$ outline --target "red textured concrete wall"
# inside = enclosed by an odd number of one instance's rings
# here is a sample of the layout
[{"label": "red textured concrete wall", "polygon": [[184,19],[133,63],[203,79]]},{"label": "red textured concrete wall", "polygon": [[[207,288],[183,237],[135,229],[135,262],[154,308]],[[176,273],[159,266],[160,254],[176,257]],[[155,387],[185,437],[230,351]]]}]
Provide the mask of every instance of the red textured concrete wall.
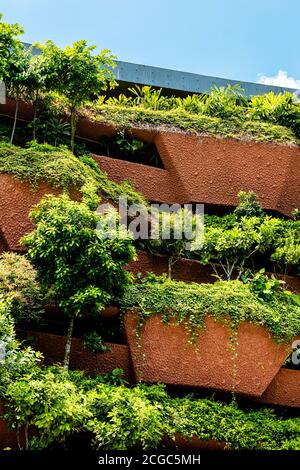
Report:
[{"label": "red textured concrete wall", "polygon": [[[22,182],[7,174],[0,174],[0,229],[2,237],[2,244],[11,250],[22,250],[23,248],[20,244],[20,238],[32,230],[34,226],[29,220],[28,215],[32,206],[38,203],[43,196],[50,194],[59,195],[62,190],[51,187],[48,183],[42,182],[37,190],[32,190],[27,182]],[[72,191],[71,196],[75,199],[79,199],[81,195],[76,191]]]},{"label": "red textured concrete wall", "polygon": [[228,391],[235,389],[236,393],[251,396],[261,396],[278,372],[291,350],[291,344],[276,344],[269,333],[263,328],[247,322],[240,324],[237,333],[235,352],[236,360],[230,344],[230,330],[228,326],[216,321],[210,316],[206,317],[205,322],[206,328],[200,331],[197,341],[197,350],[194,344],[189,343],[189,335],[184,325],[176,325],[174,321],[163,325],[159,316],[150,317],[146,322],[138,339],[136,335],[137,316],[130,313],[125,316],[125,329],[134,367],[135,377],[149,383],[158,382],[183,386],[190,386]]},{"label": "red textured concrete wall", "polygon": [[148,199],[155,202],[172,204],[176,202],[180,202],[177,195],[174,190],[174,185],[170,178],[169,172],[165,170],[125,161],[108,157],[93,155],[100,168],[106,172],[112,180],[119,183],[125,180],[128,180],[134,183],[135,189],[143,194]]},{"label": "red textured concrete wall", "polygon": [[277,405],[300,408],[300,395],[299,391],[300,381],[300,370],[292,370],[281,368],[278,373],[265,391],[262,395],[257,401],[267,404]]},{"label": "red textured concrete wall", "polygon": [[170,171],[171,179],[179,181],[186,190],[190,202],[198,202],[221,205],[236,205],[237,201],[236,194],[241,189],[256,192],[264,208],[276,210],[288,215],[292,209],[300,206],[299,182],[300,178],[300,147],[265,143],[244,142],[237,140],[195,136],[184,134],[163,132],[156,138],[155,142],[166,169]]},{"label": "red textured concrete wall", "polygon": [[[129,350],[127,345],[108,343],[104,343],[111,348],[111,351],[104,353],[94,353],[83,348],[82,341],[77,338],[73,338],[70,359],[70,367],[74,369],[84,370],[87,372],[94,372],[99,374],[111,371],[116,368],[122,368],[124,372],[124,378],[129,381],[131,380],[131,370]],[[33,345],[34,349],[41,351],[44,355],[46,364],[58,363],[63,361],[66,341],[66,337],[62,336],[36,332],[28,332],[29,335],[34,337],[34,341]]]},{"label": "red textured concrete wall", "polygon": [[1,174],[0,177],[0,228],[7,245],[11,250],[18,250],[22,249],[19,241],[22,236],[33,229],[33,224],[29,221],[28,216],[31,207],[35,204],[46,194],[54,193],[59,195],[59,191],[52,188],[47,183],[42,183],[38,191],[32,191],[27,183],[18,181],[9,175]]}]

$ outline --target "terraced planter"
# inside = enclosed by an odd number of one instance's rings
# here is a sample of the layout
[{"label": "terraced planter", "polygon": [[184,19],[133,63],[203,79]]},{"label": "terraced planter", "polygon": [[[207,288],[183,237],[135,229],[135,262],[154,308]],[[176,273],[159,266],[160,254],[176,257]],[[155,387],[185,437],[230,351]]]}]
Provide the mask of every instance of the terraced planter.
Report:
[{"label": "terraced planter", "polygon": [[267,404],[278,405],[291,407],[300,408],[300,395],[299,391],[300,381],[300,370],[292,370],[281,368],[273,380],[258,400],[259,402]]},{"label": "terraced planter", "polygon": [[[82,340],[73,337],[72,342],[70,361],[70,368],[82,370],[88,372],[92,372],[100,374],[111,371],[117,368],[122,368],[124,372],[123,377],[130,382],[131,379],[131,369],[129,349],[127,345],[111,343],[105,343],[111,350],[104,353],[95,353],[83,348]],[[64,336],[50,334],[30,331],[26,334],[34,337],[33,347],[43,353],[45,357],[45,363],[48,365],[56,363],[62,363],[64,356],[66,340]]]},{"label": "terraced planter", "polygon": [[189,339],[189,334],[183,325],[176,325],[175,320],[165,325],[161,321],[160,316],[152,316],[145,323],[141,332],[137,334],[137,314],[127,313],[125,320],[126,335],[130,349],[136,381],[141,380],[148,383],[154,383],[159,382],[173,385],[198,387],[215,390],[234,391],[239,394],[255,397],[260,397],[275,377],[291,350],[291,343],[277,344],[266,329],[248,322],[241,323],[237,330],[236,342],[234,348],[230,340],[231,332],[228,326],[216,321],[210,316],[206,316],[204,329],[200,331],[196,344],[190,344]]},{"label": "terraced planter", "polygon": [[[19,242],[22,236],[30,232],[33,228],[33,223],[29,220],[28,215],[33,205],[37,204],[43,196],[50,194],[59,195],[63,191],[54,188],[46,182],[42,182],[37,190],[33,191],[28,183],[17,180],[10,175],[6,174],[0,174],[0,232],[7,249],[14,251],[19,251],[24,249]],[[76,200],[80,197],[76,190],[72,195]]]}]

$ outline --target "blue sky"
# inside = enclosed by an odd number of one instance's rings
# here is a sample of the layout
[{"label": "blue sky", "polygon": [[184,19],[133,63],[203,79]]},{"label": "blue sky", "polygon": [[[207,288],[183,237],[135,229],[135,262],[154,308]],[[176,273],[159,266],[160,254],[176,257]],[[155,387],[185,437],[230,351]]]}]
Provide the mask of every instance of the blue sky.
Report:
[{"label": "blue sky", "polygon": [[294,81],[300,78],[299,22],[300,14],[300,4],[299,0],[187,0],[13,0],[0,0],[0,10],[4,15],[4,21],[21,23],[25,30],[23,40],[30,42],[51,39],[61,47],[83,38],[101,48],[110,48],[120,60],[240,80],[268,82],[288,86],[300,85]]}]

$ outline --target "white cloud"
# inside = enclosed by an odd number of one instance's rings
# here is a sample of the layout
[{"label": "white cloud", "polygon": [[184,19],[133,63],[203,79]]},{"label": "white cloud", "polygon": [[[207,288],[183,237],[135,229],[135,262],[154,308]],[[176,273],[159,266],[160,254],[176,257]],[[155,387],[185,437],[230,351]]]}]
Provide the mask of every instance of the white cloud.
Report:
[{"label": "white cloud", "polygon": [[295,77],[290,77],[286,71],[280,70],[279,70],[277,74],[274,76],[267,76],[263,74],[259,74],[258,77],[258,82],[262,84],[289,88],[300,89],[300,80],[293,78]]}]

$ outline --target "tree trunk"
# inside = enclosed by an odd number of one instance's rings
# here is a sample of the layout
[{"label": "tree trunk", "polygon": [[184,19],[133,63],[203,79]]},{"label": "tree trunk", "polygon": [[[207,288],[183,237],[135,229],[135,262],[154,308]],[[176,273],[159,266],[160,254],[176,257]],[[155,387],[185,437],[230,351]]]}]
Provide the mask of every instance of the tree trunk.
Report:
[{"label": "tree trunk", "polygon": [[75,136],[76,132],[77,118],[75,109],[71,109],[71,149],[73,154],[74,154],[75,148]]},{"label": "tree trunk", "polygon": [[172,271],[173,261],[173,257],[169,257],[168,260],[168,279],[170,279],[171,281],[172,277]]},{"label": "tree trunk", "polygon": [[33,106],[34,110],[33,125],[33,140],[36,140],[36,124],[37,114],[38,98],[39,98],[38,93],[37,93],[34,100]]},{"label": "tree trunk", "polygon": [[67,334],[67,337],[65,349],[64,363],[64,367],[67,371],[69,368],[70,357],[72,338],[73,334],[74,322],[74,316],[72,316],[70,322]]},{"label": "tree trunk", "polygon": [[11,145],[13,143],[16,127],[18,113],[19,105],[19,99],[17,94],[16,99],[16,104],[15,109],[14,120],[12,132],[10,141]]}]

